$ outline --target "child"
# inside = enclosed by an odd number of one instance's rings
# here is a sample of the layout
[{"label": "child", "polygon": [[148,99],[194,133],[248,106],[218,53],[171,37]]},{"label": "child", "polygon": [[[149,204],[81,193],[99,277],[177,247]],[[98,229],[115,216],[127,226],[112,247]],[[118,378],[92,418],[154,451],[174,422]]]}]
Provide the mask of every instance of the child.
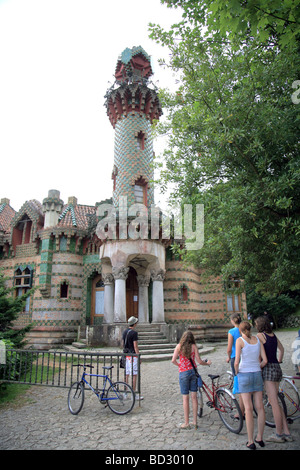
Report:
[{"label": "child", "polygon": [[[180,388],[183,399],[184,418],[185,422],[181,425],[181,429],[190,429],[189,420],[189,392],[191,392],[192,405],[193,411],[193,427],[197,430],[197,413],[198,409],[197,392],[197,377],[190,361],[191,358],[196,368],[195,358],[200,365],[210,365],[211,361],[204,361],[200,358],[197,346],[192,332],[188,330],[183,334],[179,343],[176,347],[173,354],[172,363],[179,368],[179,380]],[[177,361],[179,355],[179,363]]]}]

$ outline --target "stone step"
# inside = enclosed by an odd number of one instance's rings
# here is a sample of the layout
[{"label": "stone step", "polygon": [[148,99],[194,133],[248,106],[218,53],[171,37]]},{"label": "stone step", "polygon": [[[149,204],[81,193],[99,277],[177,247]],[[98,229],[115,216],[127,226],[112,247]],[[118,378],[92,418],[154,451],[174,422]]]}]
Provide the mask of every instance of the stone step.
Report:
[{"label": "stone step", "polygon": [[138,342],[139,346],[143,344],[144,345],[151,344],[155,345],[156,344],[167,344],[169,343],[168,339],[164,338],[162,339],[146,339],[140,340],[140,338]]},{"label": "stone step", "polygon": [[152,343],[150,344],[139,343],[139,350],[144,351],[144,350],[161,349],[175,348],[177,344],[173,343],[158,343],[154,345]]},{"label": "stone step", "polygon": [[160,332],[154,332],[150,331],[144,332],[138,332],[138,337],[141,338],[150,337],[148,338],[164,337],[164,334]]},{"label": "stone step", "polygon": [[[173,353],[163,353],[161,354],[142,354],[141,357],[142,362],[153,362],[158,361],[171,360],[173,355]],[[201,349],[201,359],[205,359],[204,355],[214,351],[215,347],[210,347],[206,348]]]}]

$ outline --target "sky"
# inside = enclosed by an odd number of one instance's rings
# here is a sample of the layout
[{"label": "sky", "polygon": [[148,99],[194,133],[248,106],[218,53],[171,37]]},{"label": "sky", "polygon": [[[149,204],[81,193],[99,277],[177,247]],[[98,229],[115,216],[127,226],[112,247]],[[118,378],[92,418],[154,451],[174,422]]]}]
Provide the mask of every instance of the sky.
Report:
[{"label": "sky", "polygon": [[[50,189],[59,190],[61,199],[66,203],[71,195],[77,197],[79,204],[93,205],[97,202],[112,196],[112,182],[111,177],[114,155],[114,130],[109,121],[104,104],[104,95],[114,80],[114,72],[118,57],[125,48],[141,45],[152,58],[154,70],[153,82],[159,87],[175,86],[176,76],[158,65],[158,58],[168,58],[168,49],[162,47],[149,38],[148,23],[156,23],[166,28],[180,19],[180,12],[162,5],[159,0],[0,0],[0,198],[8,198],[12,207],[18,211],[26,200],[36,199],[41,202],[46,198]],[[155,154],[161,153],[165,144],[159,137],[154,143]],[[164,198],[156,191],[156,205]]]}]

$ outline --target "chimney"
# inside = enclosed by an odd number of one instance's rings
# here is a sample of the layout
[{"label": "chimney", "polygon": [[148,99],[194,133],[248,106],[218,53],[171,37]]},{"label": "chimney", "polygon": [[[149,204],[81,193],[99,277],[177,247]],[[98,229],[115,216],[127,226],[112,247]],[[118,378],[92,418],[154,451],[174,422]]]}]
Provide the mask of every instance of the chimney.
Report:
[{"label": "chimney", "polygon": [[59,216],[62,210],[64,202],[60,198],[60,192],[56,190],[48,190],[48,197],[43,200],[43,212],[45,213],[44,228],[52,227],[57,225]]}]

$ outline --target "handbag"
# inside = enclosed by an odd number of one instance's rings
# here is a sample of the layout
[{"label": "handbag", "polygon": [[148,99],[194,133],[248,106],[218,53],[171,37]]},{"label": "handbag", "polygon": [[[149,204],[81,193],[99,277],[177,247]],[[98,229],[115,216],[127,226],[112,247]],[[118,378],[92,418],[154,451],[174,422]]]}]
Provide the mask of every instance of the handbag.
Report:
[{"label": "handbag", "polygon": [[[127,355],[123,354],[120,359],[120,368],[125,368],[126,360],[126,356]],[[130,331],[130,329],[127,333],[124,344],[123,353],[127,353],[131,351],[128,350],[130,349],[126,347],[127,339],[128,335]]]},{"label": "handbag", "polygon": [[203,385],[202,379],[192,360],[190,358],[190,361],[192,365],[195,372],[195,374],[197,378],[197,382],[198,388],[201,388]]},{"label": "handbag", "polygon": [[238,394],[239,392],[238,381],[238,377],[236,374],[234,377],[233,388],[232,393],[234,394]]}]

